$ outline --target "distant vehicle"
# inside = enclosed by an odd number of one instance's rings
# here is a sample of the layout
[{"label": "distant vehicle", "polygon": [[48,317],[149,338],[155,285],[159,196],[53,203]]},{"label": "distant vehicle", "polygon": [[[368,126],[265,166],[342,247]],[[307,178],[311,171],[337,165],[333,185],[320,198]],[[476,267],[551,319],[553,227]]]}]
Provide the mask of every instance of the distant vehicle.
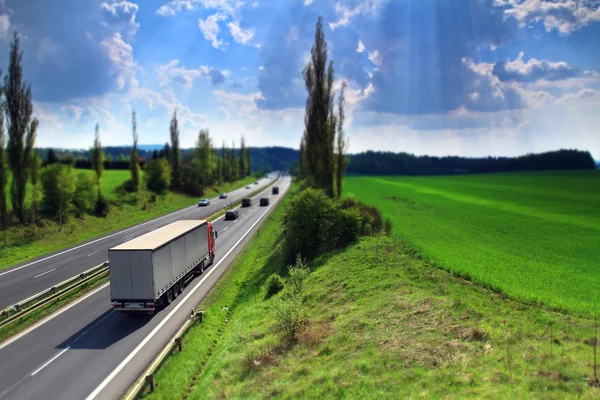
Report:
[{"label": "distant vehicle", "polygon": [[257,185],[260,183],[257,181],[255,181],[254,184]]},{"label": "distant vehicle", "polygon": [[247,186],[244,188],[249,189],[250,189],[250,186]]},{"label": "distant vehicle", "polygon": [[235,220],[235,219],[239,218],[239,212],[236,210],[227,210],[225,214],[225,220]]},{"label": "distant vehicle", "polygon": [[221,199],[226,199],[228,196],[228,194],[226,193],[221,193],[219,197]]},{"label": "distant vehicle", "polygon": [[210,200],[206,199],[201,199],[198,204],[199,207],[202,207],[210,205]]},{"label": "distant vehicle", "polygon": [[243,198],[242,201],[242,207],[250,207],[252,203],[252,200],[249,198]]},{"label": "distant vehicle", "polygon": [[215,240],[218,236],[211,222],[203,220],[181,220],[170,224],[112,248],[108,250],[110,274],[110,294],[113,308],[125,312],[143,312],[154,313],[157,308],[167,305],[182,292],[189,277],[195,273],[201,273],[215,261]]},{"label": "distant vehicle", "polygon": [[260,201],[260,206],[268,206],[269,204],[269,198],[261,198]]},{"label": "distant vehicle", "polygon": [[279,187],[276,186],[272,188],[272,194],[276,195],[279,194]]}]

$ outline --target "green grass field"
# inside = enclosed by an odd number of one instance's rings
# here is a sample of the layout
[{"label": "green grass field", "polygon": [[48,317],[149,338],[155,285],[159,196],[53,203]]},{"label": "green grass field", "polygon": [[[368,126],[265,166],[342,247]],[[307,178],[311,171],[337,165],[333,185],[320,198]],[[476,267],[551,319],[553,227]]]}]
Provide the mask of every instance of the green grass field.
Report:
[{"label": "green grass field", "polygon": [[343,191],[368,204],[376,206],[393,221],[393,232],[429,260],[442,267],[520,300],[542,303],[550,307],[589,315],[600,292],[600,173],[596,171],[522,173],[443,177],[346,177]]},{"label": "green grass field", "polygon": [[156,391],[149,394],[146,386],[143,398],[154,399],[216,399],[313,398],[318,399],[361,398],[393,399],[402,398],[543,398],[548,399],[597,398],[599,392],[586,383],[592,372],[593,321],[570,316],[511,300],[428,264],[406,248],[398,238],[378,237],[363,238],[348,248],[323,256],[310,265],[312,271],[304,284],[306,323],[294,342],[283,341],[274,328],[275,303],[279,295],[265,300],[265,281],[272,272],[286,273],[281,258],[281,227],[282,207],[278,207],[199,306],[205,312],[203,322],[192,327],[183,338],[183,350],[167,359],[155,376]]}]

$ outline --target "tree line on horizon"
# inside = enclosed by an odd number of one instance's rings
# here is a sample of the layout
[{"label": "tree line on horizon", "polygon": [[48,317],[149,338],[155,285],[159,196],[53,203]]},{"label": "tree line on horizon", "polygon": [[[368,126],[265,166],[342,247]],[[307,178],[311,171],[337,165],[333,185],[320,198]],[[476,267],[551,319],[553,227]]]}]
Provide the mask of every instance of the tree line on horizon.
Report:
[{"label": "tree line on horizon", "polygon": [[[225,182],[232,182],[252,174],[251,154],[242,135],[238,152],[233,142],[232,149],[223,144],[220,150],[215,149],[208,129],[201,129],[194,150],[183,153],[180,148],[177,110],[173,112],[169,127],[170,140],[160,152],[154,152],[151,160],[141,159],[138,153],[137,111],[132,111],[132,146],[128,149],[129,157],[122,156],[116,161],[106,156],[100,140],[100,124],[95,124],[93,145],[86,153],[87,157],[83,160],[79,151],[77,157],[64,151],[60,156],[54,149],[39,150],[34,147],[39,120],[31,117],[33,112],[31,85],[23,80],[23,73],[21,64],[23,53],[20,49],[20,36],[15,31],[10,44],[10,58],[8,72],[0,89],[0,151],[0,228],[7,229],[13,222],[13,218],[21,225],[38,225],[42,223],[38,210],[38,202],[46,217],[57,217],[60,228],[67,217],[73,213],[78,217],[88,212],[104,217],[108,215],[110,203],[102,194],[101,185],[103,171],[116,165],[122,169],[129,169],[131,177],[121,187],[125,192],[138,193],[144,186],[150,191],[160,195],[172,191],[195,196],[202,195],[206,187]],[[95,172],[93,177],[83,173],[75,174],[74,170],[78,163]],[[30,207],[26,202],[27,186],[30,181],[32,189]],[[8,208],[8,199],[13,210]]]}]

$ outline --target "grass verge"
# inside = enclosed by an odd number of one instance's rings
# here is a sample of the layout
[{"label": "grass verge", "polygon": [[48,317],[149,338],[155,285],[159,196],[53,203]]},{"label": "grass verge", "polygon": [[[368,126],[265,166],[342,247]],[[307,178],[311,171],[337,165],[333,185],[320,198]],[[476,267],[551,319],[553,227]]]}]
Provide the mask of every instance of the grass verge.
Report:
[{"label": "grass verge", "polygon": [[[0,269],[7,268],[17,263],[21,262],[86,241],[93,238],[162,216],[194,204],[199,199],[175,193],[168,193],[165,197],[153,196],[146,191],[142,191],[139,195],[129,196],[120,203],[112,206],[108,218],[100,218],[86,214],[80,218],[71,218],[60,230],[57,222],[46,220],[41,228],[33,225],[29,226],[16,226],[0,232]],[[245,186],[256,179],[247,176],[245,179],[218,187],[211,187],[205,195],[210,198],[222,192]]]},{"label": "grass verge", "polygon": [[599,398],[600,392],[589,384],[593,366],[594,321],[515,301],[433,266],[395,238],[368,237],[345,249],[321,257],[311,264],[312,272],[304,284],[306,312],[304,327],[292,342],[284,341],[274,330],[274,307],[279,295],[265,300],[264,282],[273,271],[285,275],[285,267],[280,260],[280,219],[288,197],[277,209],[200,305],[205,311],[204,322],[190,329],[184,338],[183,351],[168,358],[156,375],[157,390],[142,397],[152,399],[261,398],[402,398],[406,397],[449,398]]},{"label": "grass verge", "polygon": [[29,314],[21,319],[4,327],[0,328],[0,343],[15,335],[31,326],[47,316],[55,312],[105,283],[109,280],[108,272],[92,279],[86,283],[56,299],[47,303],[39,309],[33,311]]}]

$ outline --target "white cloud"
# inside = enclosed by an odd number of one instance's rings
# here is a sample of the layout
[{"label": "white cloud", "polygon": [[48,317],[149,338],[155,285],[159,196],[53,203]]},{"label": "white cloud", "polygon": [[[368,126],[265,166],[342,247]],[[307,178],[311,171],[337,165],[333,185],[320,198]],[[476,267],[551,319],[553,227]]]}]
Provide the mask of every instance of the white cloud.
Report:
[{"label": "white cloud", "polygon": [[139,6],[136,4],[125,0],[117,2],[111,3],[104,2],[101,4],[101,8],[105,13],[113,25],[116,25],[117,28],[134,36],[140,26],[139,22],[136,21],[136,15],[139,10]]},{"label": "white cloud", "polygon": [[[167,17],[172,16],[183,11],[191,11],[201,7],[207,9],[213,9],[224,12],[232,17],[236,15],[238,9],[239,9],[244,5],[244,1],[240,0],[172,0],[161,6],[156,12],[159,15]],[[259,4],[255,2],[257,6]],[[255,7],[254,3],[252,6]]]},{"label": "white cloud", "polygon": [[10,19],[8,14],[0,14],[0,37],[3,38],[7,38],[8,36],[8,32],[10,28]]},{"label": "white cloud", "polygon": [[335,4],[335,11],[338,16],[338,20],[329,24],[330,29],[334,30],[339,27],[348,25],[356,17],[367,14],[374,14],[377,10],[386,0],[364,0],[358,3],[351,1],[351,5],[347,5],[340,1]]},{"label": "white cloud", "polygon": [[243,44],[247,44],[253,37],[256,32],[252,29],[244,29],[240,27],[240,22],[241,21],[237,20],[229,23],[228,24],[229,29],[234,40],[238,43]]},{"label": "white cloud", "polygon": [[123,40],[120,33],[114,33],[113,36],[107,38],[100,42],[100,44],[113,66],[113,73],[116,77],[117,86],[122,90],[127,84],[132,85],[138,84],[135,78],[135,73],[137,66],[133,58],[133,50],[132,46]]},{"label": "white cloud", "polygon": [[313,2],[313,0],[304,0],[304,5],[307,6],[311,5]]},{"label": "white cloud", "polygon": [[251,5],[252,8],[254,8],[258,7],[259,3],[258,1],[254,1]]},{"label": "white cloud", "polygon": [[179,118],[181,125],[190,124],[196,126],[206,125],[207,119],[205,115],[191,111],[190,107],[178,100],[172,88],[168,88],[160,92],[155,91],[149,88],[139,87],[132,87],[127,97],[122,100],[127,104],[135,100],[145,102],[151,111],[159,107],[165,111],[165,121],[171,116],[173,110],[177,109]]},{"label": "white cloud", "polygon": [[168,63],[157,68],[157,76],[161,86],[169,85],[174,80],[179,82],[187,89],[191,89],[193,85],[193,81],[199,78],[211,78],[214,85],[215,84],[219,84],[223,82],[229,71],[220,71],[212,67],[202,65],[196,69],[189,69],[179,66],[179,60],[175,59]]},{"label": "white cloud", "polygon": [[359,39],[357,50],[355,50],[359,53],[361,53],[365,52],[366,49],[362,41],[360,40]]},{"label": "white cloud", "polygon": [[219,22],[226,19],[226,15],[223,13],[217,13],[207,17],[205,20],[199,18],[199,27],[202,32],[205,39],[211,42],[212,46],[217,49],[221,48],[225,43],[217,37],[220,31]]},{"label": "white cloud", "polygon": [[544,22],[543,23],[547,31],[556,30],[561,34],[566,35],[587,25],[593,22],[600,21],[600,8],[597,1],[579,0],[558,0],[554,1],[540,0],[496,0],[496,5],[500,6],[505,8],[505,14],[518,20],[521,26],[525,26],[530,23]]}]

